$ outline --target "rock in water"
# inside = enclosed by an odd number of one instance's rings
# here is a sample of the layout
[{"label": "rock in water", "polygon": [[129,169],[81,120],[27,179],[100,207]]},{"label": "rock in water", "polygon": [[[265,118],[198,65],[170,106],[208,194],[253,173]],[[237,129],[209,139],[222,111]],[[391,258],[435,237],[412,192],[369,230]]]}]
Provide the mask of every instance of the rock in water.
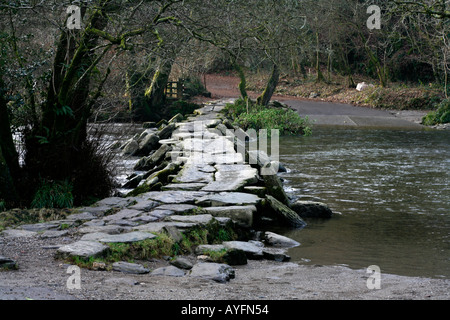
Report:
[{"label": "rock in water", "polygon": [[290,208],[296,212],[300,216],[303,218],[331,218],[333,214],[332,210],[325,204],[320,202],[306,201],[302,201],[298,200],[290,205]]},{"label": "rock in water", "polygon": [[280,220],[284,223],[296,228],[302,228],[306,226],[306,222],[294,211],[273,197],[267,194],[266,198],[269,204]]},{"label": "rock in water", "polygon": [[271,232],[266,231],[268,232],[265,232],[265,240],[266,244],[267,244],[274,247],[285,248],[289,248],[298,246],[301,244],[296,241],[290,238]]}]

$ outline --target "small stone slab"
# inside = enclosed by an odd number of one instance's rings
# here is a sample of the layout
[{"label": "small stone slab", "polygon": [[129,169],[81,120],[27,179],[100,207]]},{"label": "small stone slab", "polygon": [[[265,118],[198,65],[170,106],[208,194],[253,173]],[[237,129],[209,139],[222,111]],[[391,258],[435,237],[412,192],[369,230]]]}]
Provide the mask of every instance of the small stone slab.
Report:
[{"label": "small stone slab", "polygon": [[69,234],[68,230],[48,230],[46,231],[40,235],[40,238],[54,238],[61,237],[65,236]]},{"label": "small stone slab", "polygon": [[40,232],[53,229],[56,229],[60,227],[60,224],[58,223],[54,223],[49,222],[45,223],[29,224],[20,226],[19,228],[23,230],[35,232]]},{"label": "small stone slab", "polygon": [[286,254],[286,253],[283,249],[275,248],[265,248],[264,247],[263,252],[264,259],[277,261],[278,262],[286,262],[290,260],[291,258],[290,256]]},{"label": "small stone slab", "polygon": [[0,271],[3,269],[10,270],[14,270],[18,269],[18,267],[17,262],[9,258],[2,256],[0,256]]},{"label": "small stone slab", "polygon": [[265,240],[266,244],[267,244],[274,247],[283,248],[290,248],[295,247],[300,245],[300,243],[290,238],[271,232],[265,232]]},{"label": "small stone slab", "polygon": [[188,259],[181,257],[177,257],[176,259],[170,262],[170,264],[180,269],[188,270],[192,269],[193,265]]},{"label": "small stone slab", "polygon": [[235,278],[235,270],[230,266],[226,264],[212,263],[205,263],[201,262],[194,265],[189,274],[190,277],[201,278],[201,279],[212,280],[221,283],[225,283],[231,279]]},{"label": "small stone slab", "polygon": [[262,259],[263,257],[262,247],[257,245],[253,243],[241,241],[227,241],[222,244],[228,249],[236,249],[241,250],[245,252],[248,258],[253,259]]},{"label": "small stone slab", "polygon": [[114,271],[116,271],[131,274],[146,274],[150,272],[150,270],[139,264],[124,262],[125,261],[121,261],[113,263],[112,267]]},{"label": "small stone slab", "polygon": [[10,238],[22,238],[20,237],[28,238],[37,235],[37,232],[24,230],[14,229],[7,229],[2,232],[1,235]]},{"label": "small stone slab", "polygon": [[84,258],[96,257],[104,255],[109,248],[109,247],[105,245],[95,241],[78,241],[61,247],[57,250],[57,254],[63,256],[76,256]]},{"label": "small stone slab", "polygon": [[160,209],[158,208],[149,213],[150,215],[154,217],[158,220],[164,219],[166,217],[175,214],[175,212],[171,210],[166,210]]},{"label": "small stone slab", "polygon": [[154,234],[146,232],[129,232],[131,233],[126,233],[115,235],[107,235],[103,237],[98,240],[99,242],[110,243],[129,243],[141,241],[148,239],[151,239],[157,237]]},{"label": "small stone slab", "polygon": [[150,275],[153,276],[166,276],[177,277],[181,277],[185,275],[185,271],[174,266],[166,266],[168,267],[164,267],[158,268],[152,271]]}]

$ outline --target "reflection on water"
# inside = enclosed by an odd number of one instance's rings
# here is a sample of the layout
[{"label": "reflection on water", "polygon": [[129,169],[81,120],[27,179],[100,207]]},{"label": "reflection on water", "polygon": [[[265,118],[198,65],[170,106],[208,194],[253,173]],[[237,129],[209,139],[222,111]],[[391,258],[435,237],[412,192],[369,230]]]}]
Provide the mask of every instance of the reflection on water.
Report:
[{"label": "reflection on water", "polygon": [[379,265],[382,272],[404,275],[434,277],[450,277],[450,172],[450,131],[411,131],[316,128],[312,137],[283,137],[280,144],[280,159],[289,170],[282,174],[290,196],[323,201],[339,214],[327,221],[308,220],[308,226],[301,230],[287,230],[284,234],[300,242],[302,246],[290,250],[291,260],[305,263],[329,265],[343,264],[353,268],[366,268],[370,265]]}]

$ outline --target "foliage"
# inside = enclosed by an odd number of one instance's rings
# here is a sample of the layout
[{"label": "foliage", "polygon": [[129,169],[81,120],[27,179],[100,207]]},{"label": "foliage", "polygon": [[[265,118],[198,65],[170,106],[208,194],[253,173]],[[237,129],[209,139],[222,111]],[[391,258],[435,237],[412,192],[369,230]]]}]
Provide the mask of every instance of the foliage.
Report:
[{"label": "foliage", "polygon": [[[181,242],[178,243],[165,232],[157,233],[155,238],[129,243],[108,243],[109,249],[105,257],[84,259],[74,257],[70,258],[72,262],[81,267],[87,268],[91,268],[94,262],[112,263],[118,261],[148,260],[152,258],[171,257],[186,253],[191,253],[196,246],[203,244],[214,244],[237,239],[237,233],[235,232],[231,223],[225,226],[220,225],[217,221],[206,225],[192,228],[183,233]],[[220,259],[219,255],[216,259]]]},{"label": "foliage", "polygon": [[240,99],[233,104],[228,104],[225,112],[233,119],[235,124],[241,127],[245,130],[254,129],[257,131],[261,129],[272,129],[279,130],[281,134],[296,135],[310,135],[312,132],[308,119],[300,117],[294,110],[284,108],[270,107],[266,107],[255,104],[247,104],[244,100]]},{"label": "foliage", "polygon": [[450,121],[450,99],[446,99],[441,102],[441,103],[437,105],[437,110],[429,113],[424,117],[422,122],[424,125],[431,126],[433,125],[449,123]]},{"label": "foliage", "polygon": [[72,192],[73,186],[67,181],[51,181],[43,180],[40,186],[35,194],[34,198],[31,203],[31,206],[35,208],[69,208],[73,207],[73,197]]},{"label": "foliage", "polygon": [[51,221],[64,219],[70,212],[70,210],[66,208],[62,209],[51,209],[44,208],[40,209],[13,209],[6,211],[0,213],[0,231],[6,228],[14,227],[21,224],[30,224],[42,222],[47,221]]}]

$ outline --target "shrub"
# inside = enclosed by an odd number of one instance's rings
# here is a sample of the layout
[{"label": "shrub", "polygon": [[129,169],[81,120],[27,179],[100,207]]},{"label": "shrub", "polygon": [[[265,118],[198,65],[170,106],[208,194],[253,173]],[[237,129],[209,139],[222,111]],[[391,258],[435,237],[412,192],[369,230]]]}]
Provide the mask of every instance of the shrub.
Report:
[{"label": "shrub", "polygon": [[312,133],[308,119],[300,117],[294,110],[283,108],[266,107],[264,106],[252,104],[247,105],[246,101],[240,99],[235,102],[237,103],[226,105],[225,113],[233,119],[235,124],[239,126],[245,130],[250,129],[254,129],[257,131],[261,129],[278,129],[281,134],[298,135],[309,135]]},{"label": "shrub", "polygon": [[51,181],[43,180],[34,197],[32,201],[31,206],[35,208],[69,208],[73,207],[73,203],[72,186],[68,181]]},{"label": "shrub", "polygon": [[437,110],[429,113],[423,118],[422,123],[423,124],[429,126],[440,124],[449,123],[450,121],[450,99],[446,99],[441,102],[441,103],[437,105]]}]

